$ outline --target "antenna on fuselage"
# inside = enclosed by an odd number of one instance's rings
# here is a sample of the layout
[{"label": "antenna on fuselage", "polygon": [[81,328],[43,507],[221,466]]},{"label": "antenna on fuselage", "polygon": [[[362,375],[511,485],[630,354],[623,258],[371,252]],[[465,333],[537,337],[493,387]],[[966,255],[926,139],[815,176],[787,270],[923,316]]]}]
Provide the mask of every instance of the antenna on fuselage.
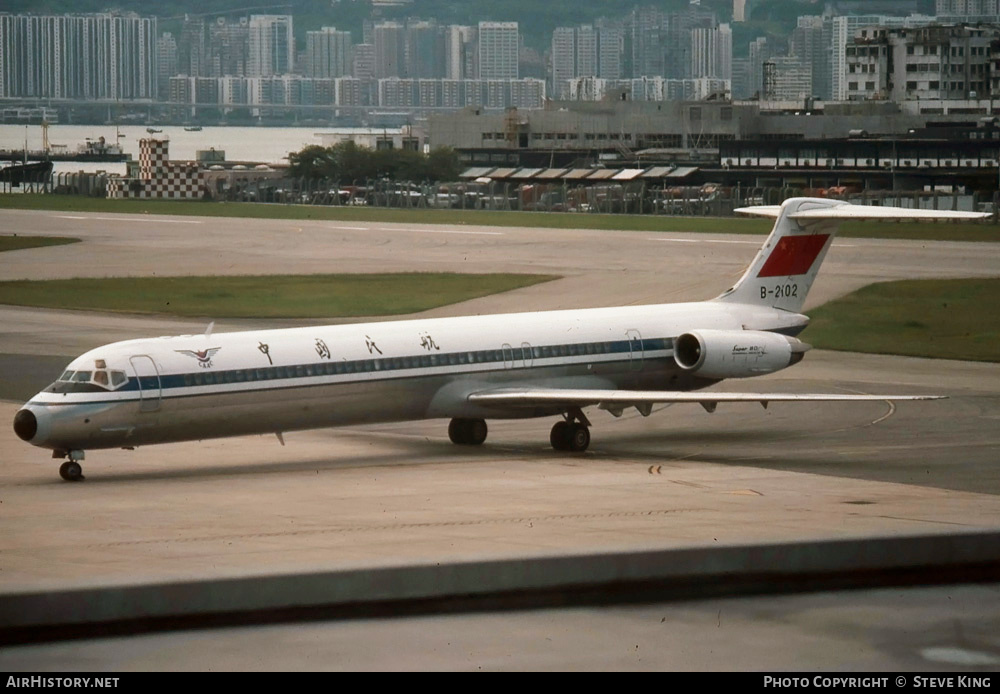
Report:
[{"label": "antenna on fuselage", "polygon": [[210,338],[214,327],[215,322],[213,321],[208,324],[208,325],[204,334],[205,338]]}]

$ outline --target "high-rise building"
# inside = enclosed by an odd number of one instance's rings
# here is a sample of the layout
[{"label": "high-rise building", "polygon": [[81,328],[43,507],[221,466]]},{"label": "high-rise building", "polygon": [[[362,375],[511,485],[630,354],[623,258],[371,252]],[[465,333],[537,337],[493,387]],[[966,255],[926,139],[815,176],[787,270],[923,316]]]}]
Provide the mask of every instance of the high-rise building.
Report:
[{"label": "high-rise building", "polygon": [[1000,14],[1000,0],[936,0],[935,5],[935,14],[939,16],[979,16],[996,15]]},{"label": "high-rise building", "polygon": [[375,24],[373,31],[373,36],[375,55],[375,76],[380,79],[391,77],[406,77],[406,37],[405,30],[402,24],[392,21],[386,21]]},{"label": "high-rise building", "polygon": [[339,31],[333,27],[325,27],[318,31],[310,31],[306,33],[306,54],[305,75],[312,77],[324,78],[333,77],[343,77],[351,74],[352,68],[353,50],[352,37],[350,31]]},{"label": "high-rise building", "polygon": [[416,21],[412,20],[407,22],[405,37],[406,67],[406,74],[410,77],[416,79],[426,79],[441,78],[445,76],[444,55],[444,31],[435,21]]},{"label": "high-rise building", "polygon": [[803,16],[798,18],[797,27],[793,32],[789,44],[789,55],[797,57],[809,63],[812,80],[811,95],[824,99],[830,99],[832,91],[830,68],[829,23],[819,16]]},{"label": "high-rise building", "polygon": [[158,38],[156,43],[158,86],[158,99],[166,101],[169,97],[169,79],[178,73],[178,48],[176,40],[170,32],[165,32]]},{"label": "high-rise building", "polygon": [[204,20],[199,17],[191,17],[185,16],[182,26],[180,38],[178,45],[178,74],[198,77],[207,73],[205,65],[207,58],[206,29]]},{"label": "high-rise building", "polygon": [[33,97],[79,99],[156,99],[158,91],[158,62],[156,18],[105,14],[49,16],[0,14],[0,97]]},{"label": "high-rise building", "polygon": [[[445,31],[445,77],[452,80],[459,80],[474,77],[478,72],[476,65],[477,52],[474,48],[476,37],[476,27],[457,25],[449,25]],[[452,93],[458,93],[453,88]]]},{"label": "high-rise building", "polygon": [[803,100],[811,95],[812,83],[811,64],[804,59],[796,56],[771,57],[763,63],[763,89],[762,98],[769,100]]},{"label": "high-rise building", "polygon": [[633,77],[664,75],[664,57],[665,47],[677,45],[665,39],[669,24],[667,16],[651,6],[633,9],[627,21],[627,26],[631,47],[631,70],[627,72],[628,76]]},{"label": "high-rise building", "polygon": [[766,37],[759,37],[749,44],[748,59],[748,97],[763,96],[764,92],[764,64],[772,55],[772,50]]},{"label": "high-rise building", "polygon": [[621,66],[622,36],[621,27],[605,20],[595,25],[582,25],[578,27],[558,27],[554,30],[550,49],[552,94],[557,98],[569,98],[570,79],[592,76],[607,79],[619,79],[621,75]]},{"label": "high-rise building", "polygon": [[219,17],[208,26],[207,73],[213,76],[242,76],[247,75],[249,55],[249,21],[247,17],[241,18],[237,21],[229,21],[224,17]]},{"label": "high-rise building", "polygon": [[567,98],[561,94],[567,81],[578,76],[576,68],[576,30],[571,27],[557,27],[553,33],[550,52],[552,85],[553,93],[556,98]]},{"label": "high-rise building", "polygon": [[934,23],[934,18],[918,15],[906,17],[871,15],[834,16],[829,20],[831,24],[830,37],[830,57],[831,95],[834,100],[844,100],[848,99],[846,48],[858,29],[870,27],[898,28],[905,27],[921,27]]},{"label": "high-rise building", "polygon": [[354,52],[352,64],[352,75],[357,78],[363,80],[371,80],[376,78],[376,60],[375,45],[367,43],[354,45]]},{"label": "high-rise building", "polygon": [[692,78],[710,77],[727,80],[731,79],[732,67],[732,33],[728,24],[721,24],[714,27],[697,27],[692,29],[690,34],[691,56],[690,74]]},{"label": "high-rise building", "polygon": [[518,66],[519,44],[518,22],[478,22],[478,32],[479,78],[483,80],[496,80],[517,79],[519,75]]},{"label": "high-rise building", "polygon": [[598,76],[604,79],[616,80],[621,78],[623,74],[622,54],[623,50],[623,34],[622,25],[618,22],[600,19],[597,23],[598,35]]},{"label": "high-rise building", "polygon": [[582,25],[576,29],[576,75],[598,75],[598,34],[592,25]]},{"label": "high-rise building", "polygon": [[993,51],[1000,42],[1000,29],[993,25],[961,26],[936,25],[916,28],[887,28],[875,27],[858,29],[846,48],[846,93],[849,100],[886,99],[898,102],[921,99],[976,99],[989,98],[992,92],[991,78],[996,74]]},{"label": "high-rise building", "polygon": [[746,22],[749,18],[749,5],[748,0],[733,0],[733,22]]},{"label": "high-rise building", "polygon": [[293,18],[289,15],[251,15],[249,22],[249,53],[247,75],[254,77],[266,77],[291,73],[294,68]]}]

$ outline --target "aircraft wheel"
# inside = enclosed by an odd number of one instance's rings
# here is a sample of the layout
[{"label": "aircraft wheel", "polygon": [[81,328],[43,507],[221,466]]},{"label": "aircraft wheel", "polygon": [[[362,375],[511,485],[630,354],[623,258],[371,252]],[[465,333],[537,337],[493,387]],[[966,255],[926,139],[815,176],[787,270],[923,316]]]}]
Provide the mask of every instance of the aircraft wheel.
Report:
[{"label": "aircraft wheel", "polygon": [[589,428],[581,424],[572,424],[570,428],[567,439],[567,450],[574,452],[585,452],[589,446],[590,440]]},{"label": "aircraft wheel", "polygon": [[564,420],[559,420],[552,428],[550,435],[550,443],[554,449],[560,451],[569,450],[569,442],[570,424]]},{"label": "aircraft wheel", "polygon": [[66,481],[74,482],[84,479],[82,472],[82,468],[79,463],[72,461],[65,461],[60,467],[60,476]]},{"label": "aircraft wheel", "polygon": [[466,419],[456,418],[451,420],[448,430],[450,440],[454,443],[460,445],[481,445],[487,437],[488,431],[487,425],[485,421],[481,419]]}]

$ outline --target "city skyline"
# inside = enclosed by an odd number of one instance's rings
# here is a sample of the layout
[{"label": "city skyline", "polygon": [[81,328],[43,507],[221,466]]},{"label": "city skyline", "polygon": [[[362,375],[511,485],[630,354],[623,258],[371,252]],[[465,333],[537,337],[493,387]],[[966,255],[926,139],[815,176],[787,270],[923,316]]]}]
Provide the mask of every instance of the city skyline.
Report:
[{"label": "city skyline", "polygon": [[[967,18],[963,16],[801,15],[787,40],[757,37],[737,52],[741,24],[722,21],[716,11],[694,2],[672,12],[638,4],[622,17],[598,17],[594,22],[555,26],[541,55],[526,46],[519,22],[482,21],[468,25],[445,24],[434,18],[365,19],[359,43],[351,30],[331,25],[305,32],[304,41],[296,42],[295,15],[255,14],[239,17],[184,17],[178,33],[159,30],[157,17],[130,14],[0,15],[0,99],[25,99],[150,101],[190,106],[329,106],[455,109],[467,106],[541,108],[546,99],[599,100],[615,93],[650,101],[714,97],[798,100],[811,97],[832,100],[916,97],[919,89],[931,89],[942,98],[990,94],[1000,82],[991,72],[989,56],[1000,53],[996,32],[975,48],[981,60],[971,70],[950,65],[965,76],[940,89],[940,80],[906,80],[921,87],[903,90],[878,80],[848,78],[858,67],[846,58],[867,27],[914,28]],[[996,0],[937,0],[935,10],[966,13],[969,21],[1000,21],[1000,17],[970,14],[995,9]],[[747,15],[757,4],[732,2],[733,16]]]}]

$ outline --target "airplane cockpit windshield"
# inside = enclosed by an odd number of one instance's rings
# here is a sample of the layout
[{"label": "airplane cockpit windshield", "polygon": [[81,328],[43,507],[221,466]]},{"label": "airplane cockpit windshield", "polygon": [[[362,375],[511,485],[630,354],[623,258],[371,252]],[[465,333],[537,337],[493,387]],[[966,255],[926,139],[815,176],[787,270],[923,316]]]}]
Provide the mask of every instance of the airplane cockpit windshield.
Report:
[{"label": "airplane cockpit windshield", "polygon": [[124,371],[107,368],[103,360],[96,360],[94,370],[67,370],[53,383],[45,391],[55,393],[114,391],[126,383],[128,379]]}]

